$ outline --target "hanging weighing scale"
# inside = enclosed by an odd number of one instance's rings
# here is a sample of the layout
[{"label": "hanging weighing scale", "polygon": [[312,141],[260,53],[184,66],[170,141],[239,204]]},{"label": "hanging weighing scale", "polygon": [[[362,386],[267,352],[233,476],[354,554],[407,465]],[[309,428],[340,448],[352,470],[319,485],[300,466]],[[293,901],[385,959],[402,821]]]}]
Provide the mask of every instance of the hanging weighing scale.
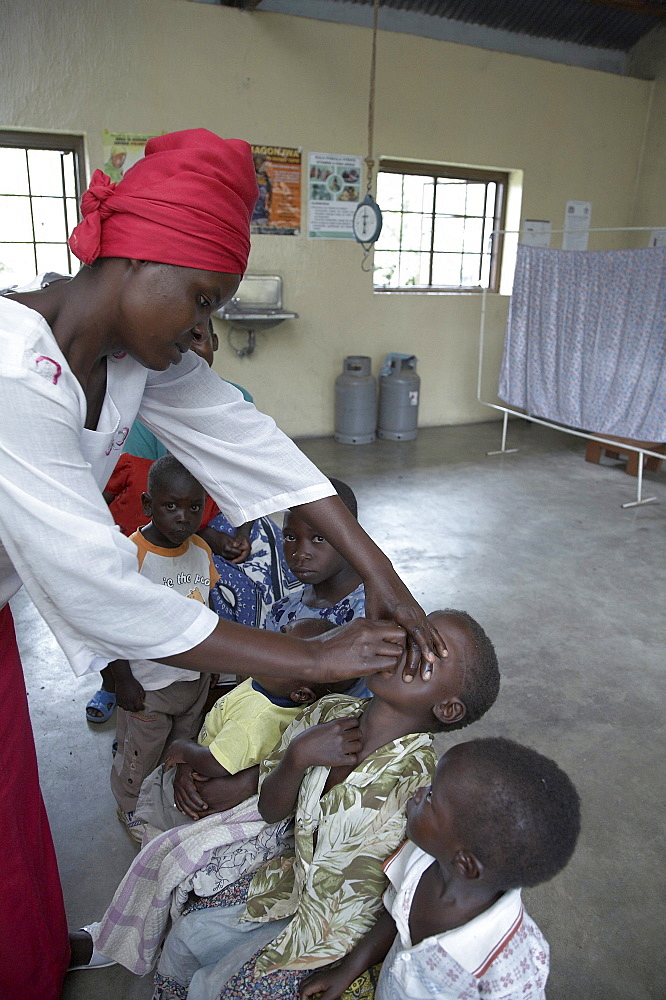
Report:
[{"label": "hanging weighing scale", "polygon": [[370,193],[368,193],[355,211],[352,224],[353,233],[357,241],[363,245],[375,243],[381,232],[383,220],[381,210]]}]

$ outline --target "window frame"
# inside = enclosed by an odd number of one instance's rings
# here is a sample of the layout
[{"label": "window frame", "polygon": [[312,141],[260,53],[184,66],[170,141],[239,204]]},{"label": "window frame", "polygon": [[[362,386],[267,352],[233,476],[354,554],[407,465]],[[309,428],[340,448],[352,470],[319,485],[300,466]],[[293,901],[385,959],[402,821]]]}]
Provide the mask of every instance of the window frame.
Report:
[{"label": "window frame", "polygon": [[[510,177],[509,172],[496,169],[444,164],[426,163],[382,157],[379,162],[378,173],[391,173],[412,176],[421,176],[498,184],[492,229],[488,231],[485,217],[483,221],[482,246],[490,236],[490,232],[501,230],[494,235],[491,253],[488,288],[447,285],[417,285],[390,287],[373,285],[373,292],[379,294],[481,294],[485,291],[499,293],[504,241],[502,230],[506,229],[506,214]],[[429,254],[432,265],[433,254],[434,226],[433,224]],[[434,198],[432,215],[434,218],[436,202]]]},{"label": "window frame", "polygon": [[[84,138],[81,134],[65,133],[53,133],[0,129],[0,147],[30,150],[53,150],[73,153],[75,192],[77,218],[81,222],[80,203],[82,194],[86,187],[85,153]],[[33,196],[29,188],[29,199],[33,237],[32,243],[35,268],[35,274],[38,274],[37,247],[38,242],[35,238],[33,208],[32,204]],[[72,262],[76,260],[69,247],[68,243],[64,240],[69,266],[69,273],[72,273]],[[66,198],[64,176],[62,180],[63,200]]]}]

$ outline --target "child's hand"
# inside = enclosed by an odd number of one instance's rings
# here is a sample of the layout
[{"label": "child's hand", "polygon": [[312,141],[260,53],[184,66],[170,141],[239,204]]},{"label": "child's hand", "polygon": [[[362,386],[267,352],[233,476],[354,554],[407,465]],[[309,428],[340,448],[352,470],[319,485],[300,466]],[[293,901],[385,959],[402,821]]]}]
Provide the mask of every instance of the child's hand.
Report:
[{"label": "child's hand", "polygon": [[192,770],[188,765],[178,764],[174,783],[174,803],[177,808],[186,815],[195,820],[207,814],[208,808],[206,802],[201,798],[194,780]]},{"label": "child's hand", "polygon": [[[200,793],[207,805],[206,815],[229,810],[256,793],[257,789],[259,768],[255,765],[234,775],[225,777],[205,777],[197,774],[193,775]],[[201,786],[202,781],[206,784]]]},{"label": "child's hand", "polygon": [[312,728],[296,736],[289,745],[287,753],[298,770],[305,770],[311,766],[355,766],[360,752],[363,746],[359,726],[359,719],[355,717],[344,717]]},{"label": "child's hand", "polygon": [[244,535],[236,534],[233,538],[235,553],[236,554],[227,556],[228,560],[235,564],[239,564],[245,561],[249,556],[251,552],[251,544],[249,538]]},{"label": "child's hand", "polygon": [[117,705],[121,708],[129,712],[139,712],[144,709],[145,699],[145,692],[142,685],[130,674],[121,680],[116,677],[116,695]]},{"label": "child's hand", "polygon": [[310,997],[319,995],[319,1000],[337,1000],[354,980],[356,976],[354,972],[348,971],[344,960],[341,964],[333,968],[328,968],[316,973],[302,981],[299,988],[299,1000],[305,1000]]},{"label": "child's hand", "polygon": [[218,542],[217,550],[217,554],[222,556],[227,560],[235,564],[241,563],[247,559],[251,551],[251,544],[248,538],[244,535],[236,534],[232,536],[225,533],[221,533],[221,537]]},{"label": "child's hand", "polygon": [[164,772],[177,765],[185,763],[184,751],[189,741],[182,739],[178,739],[169,745],[164,762]]}]

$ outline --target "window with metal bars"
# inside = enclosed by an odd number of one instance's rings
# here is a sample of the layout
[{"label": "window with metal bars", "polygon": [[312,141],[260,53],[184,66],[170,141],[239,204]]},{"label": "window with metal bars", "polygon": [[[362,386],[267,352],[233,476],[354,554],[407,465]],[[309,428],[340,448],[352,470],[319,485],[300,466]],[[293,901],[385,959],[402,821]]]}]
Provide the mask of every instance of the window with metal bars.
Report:
[{"label": "window with metal bars", "polygon": [[383,227],[374,251],[374,290],[385,292],[472,292],[498,289],[502,248],[502,236],[489,237],[493,230],[504,228],[504,211],[509,175],[500,172],[381,159],[377,181],[377,201],[383,212]]},{"label": "window with metal bars", "polygon": [[0,131],[0,289],[25,284],[39,272],[56,272],[66,274],[78,270],[79,263],[72,255],[67,244],[67,238],[79,220],[78,209],[82,179],[84,175],[83,140],[81,136]]}]

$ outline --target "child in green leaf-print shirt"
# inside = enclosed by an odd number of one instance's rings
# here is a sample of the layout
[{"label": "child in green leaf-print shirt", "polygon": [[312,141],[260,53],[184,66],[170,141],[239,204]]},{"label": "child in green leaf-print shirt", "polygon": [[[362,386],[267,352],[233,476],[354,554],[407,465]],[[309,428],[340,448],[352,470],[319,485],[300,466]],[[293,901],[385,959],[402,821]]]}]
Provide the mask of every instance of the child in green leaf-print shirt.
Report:
[{"label": "child in green leaf-print shirt", "polygon": [[405,833],[404,804],[432,773],[436,762],[431,733],[461,728],[481,717],[495,701],[499,687],[499,672],[493,646],[479,625],[465,613],[449,610],[429,615],[446,643],[448,655],[435,663],[431,679],[424,681],[419,672],[410,683],[403,680],[401,668],[372,675],[367,682],[375,697],[369,701],[336,696],[321,699],[290,725],[272,756],[263,765],[259,808],[266,822],[275,823],[295,812],[295,851],[269,862],[244,883],[248,888],[245,905],[239,901],[238,884],[232,906],[227,892],[177,920],[168,937],[158,968],[155,997],[164,1000],[186,996],[191,1000],[274,1000],[283,996],[297,998],[299,982],[308,972],[342,958],[376,921],[386,883],[381,864],[399,845]]}]

